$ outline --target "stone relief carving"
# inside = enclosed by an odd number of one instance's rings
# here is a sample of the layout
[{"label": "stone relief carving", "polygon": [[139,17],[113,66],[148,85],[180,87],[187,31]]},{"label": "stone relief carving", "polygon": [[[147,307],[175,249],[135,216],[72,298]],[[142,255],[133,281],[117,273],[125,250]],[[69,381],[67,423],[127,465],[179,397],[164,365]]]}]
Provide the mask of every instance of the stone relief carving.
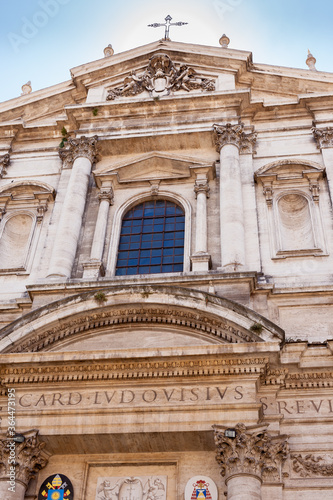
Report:
[{"label": "stone relief carving", "polygon": [[69,138],[64,147],[59,148],[59,155],[63,163],[64,168],[71,168],[75,160],[80,157],[84,157],[89,159],[93,163],[97,162],[98,155],[97,146],[98,136],[88,137],[83,136],[79,138]]},{"label": "stone relief carving", "polygon": [[[43,456],[42,451],[45,446],[44,442],[39,441],[38,431],[33,430],[24,433],[25,439],[24,443],[16,443],[15,446],[15,474],[16,480],[22,481],[26,486],[37,472],[46,466],[49,461]],[[13,438],[7,437],[0,440],[0,478],[4,478],[9,477],[10,467],[13,465],[10,459],[13,442]]]},{"label": "stone relief carving", "polygon": [[204,91],[211,91],[215,90],[215,84],[213,80],[198,75],[194,69],[184,64],[177,67],[167,54],[157,54],[150,58],[148,66],[143,73],[137,75],[134,69],[129,76],[124,79],[124,84],[120,87],[109,90],[106,100],[113,100],[117,97],[124,96],[132,96],[140,94],[147,90],[152,97],[157,97],[170,94],[171,91],[175,92],[180,90],[184,90],[188,92],[200,89]]},{"label": "stone relief carving", "polygon": [[223,125],[215,124],[213,125],[214,129],[215,140],[216,150],[219,152],[224,145],[228,144],[232,144],[238,147],[241,153],[250,153],[255,152],[254,149],[257,137],[257,133],[254,132],[247,134],[244,131],[244,124],[233,125],[230,123]]},{"label": "stone relief carving", "polygon": [[7,172],[7,167],[9,166],[10,162],[10,155],[8,154],[6,154],[0,158],[0,178],[2,178]]},{"label": "stone relief carving", "polygon": [[333,476],[333,456],[326,456],[326,460],[321,456],[316,456],[312,454],[308,454],[304,456],[301,454],[291,454],[292,466],[293,470],[302,477],[316,476]]},{"label": "stone relief carving", "polygon": [[286,436],[273,436],[262,426],[247,427],[243,424],[239,423],[234,428],[236,435],[234,438],[225,436],[226,428],[217,425],[213,426],[214,430],[214,438],[217,451],[216,459],[221,468],[221,475],[227,477],[238,473],[254,475],[266,481],[281,481],[281,468],[288,455],[288,445]]},{"label": "stone relief carving", "polygon": [[333,147],[333,127],[328,127],[321,129],[315,128],[317,127],[312,127],[311,131],[312,131],[315,140],[317,144],[318,149],[322,148]]},{"label": "stone relief carving", "polygon": [[166,500],[166,492],[167,476],[144,476],[132,477],[117,477],[99,478],[97,486],[96,500]]}]

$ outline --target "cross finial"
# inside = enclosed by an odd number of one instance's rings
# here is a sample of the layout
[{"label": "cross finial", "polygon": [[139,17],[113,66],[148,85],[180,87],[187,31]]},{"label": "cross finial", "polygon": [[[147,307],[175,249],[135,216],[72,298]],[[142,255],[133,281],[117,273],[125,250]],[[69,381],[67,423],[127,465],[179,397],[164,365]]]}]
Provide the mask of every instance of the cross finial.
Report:
[{"label": "cross finial", "polygon": [[165,28],[165,33],[164,40],[170,40],[169,36],[170,26],[180,26],[188,24],[189,23],[183,22],[179,22],[171,23],[172,17],[169,15],[167,15],[165,19],[166,22],[164,23],[154,23],[147,26],[150,27],[155,27],[153,28],[164,26]]}]

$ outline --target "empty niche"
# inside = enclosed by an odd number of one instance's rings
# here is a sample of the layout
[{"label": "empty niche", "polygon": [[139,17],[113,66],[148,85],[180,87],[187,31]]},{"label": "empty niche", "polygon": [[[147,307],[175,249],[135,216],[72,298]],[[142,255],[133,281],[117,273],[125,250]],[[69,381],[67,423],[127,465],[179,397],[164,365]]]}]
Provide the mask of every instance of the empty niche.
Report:
[{"label": "empty niche", "polygon": [[308,200],[305,196],[295,193],[283,195],[278,202],[278,211],[280,226],[281,249],[285,251],[310,249],[315,247],[315,245],[312,222]]},{"label": "empty niche", "polygon": [[2,269],[24,268],[26,257],[33,221],[32,217],[26,214],[21,213],[11,217],[6,221],[0,240],[0,265]]}]

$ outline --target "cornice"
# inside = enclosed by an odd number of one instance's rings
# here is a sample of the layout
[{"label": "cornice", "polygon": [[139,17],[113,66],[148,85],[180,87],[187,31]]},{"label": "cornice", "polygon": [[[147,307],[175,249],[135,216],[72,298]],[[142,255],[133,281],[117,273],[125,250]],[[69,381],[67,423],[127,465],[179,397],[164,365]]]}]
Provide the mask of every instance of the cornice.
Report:
[{"label": "cornice", "polygon": [[237,377],[258,378],[268,362],[268,357],[264,355],[250,357],[234,356],[236,357],[206,356],[198,356],[170,358],[163,359],[156,357],[151,359],[111,360],[90,361],[76,361],[73,366],[73,361],[62,363],[34,366],[29,363],[25,366],[2,365],[0,372],[2,387],[15,384],[22,385],[60,383],[82,382],[91,381],[106,382],[112,380],[134,380],[181,379],[204,378],[220,376],[227,377]]}]

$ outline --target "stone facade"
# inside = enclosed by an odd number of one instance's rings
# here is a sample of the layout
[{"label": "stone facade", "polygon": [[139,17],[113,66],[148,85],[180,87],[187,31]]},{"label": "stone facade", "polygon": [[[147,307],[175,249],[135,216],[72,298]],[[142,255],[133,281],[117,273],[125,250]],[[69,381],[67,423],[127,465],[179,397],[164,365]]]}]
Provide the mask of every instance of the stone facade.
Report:
[{"label": "stone facade", "polygon": [[[41,499],[62,487],[67,500],[192,500],[196,498],[251,500],[331,499],[333,494],[333,440],[331,430],[333,411],[333,297],[332,293],[333,193],[333,74],[253,64],[251,52],[230,49],[227,42],[217,49],[162,40],[119,55],[109,48],[105,58],[71,69],[71,80],[0,104],[0,404],[1,408],[0,493],[5,500]],[[119,262],[125,222],[140,204],[156,207],[160,203],[177,208],[182,227],[179,263],[170,271],[167,257],[157,273],[152,252],[149,272],[143,263],[127,274]],[[131,239],[127,263],[136,262],[145,234],[143,229],[138,246]],[[164,230],[172,221],[165,216]],[[157,214],[154,224],[163,224]]]}]

